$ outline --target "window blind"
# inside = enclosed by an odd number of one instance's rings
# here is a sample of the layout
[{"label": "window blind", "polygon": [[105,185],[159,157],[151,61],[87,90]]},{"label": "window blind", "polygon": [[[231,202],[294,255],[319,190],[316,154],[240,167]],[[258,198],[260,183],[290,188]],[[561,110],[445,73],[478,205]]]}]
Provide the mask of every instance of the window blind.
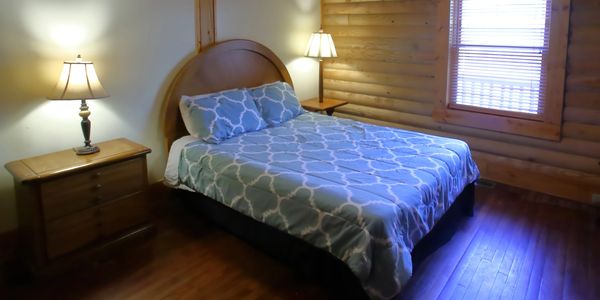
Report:
[{"label": "window blind", "polygon": [[450,52],[450,105],[460,108],[471,107],[521,113],[534,117],[543,115],[546,81],[545,71],[547,62],[550,32],[551,0],[451,0]]}]

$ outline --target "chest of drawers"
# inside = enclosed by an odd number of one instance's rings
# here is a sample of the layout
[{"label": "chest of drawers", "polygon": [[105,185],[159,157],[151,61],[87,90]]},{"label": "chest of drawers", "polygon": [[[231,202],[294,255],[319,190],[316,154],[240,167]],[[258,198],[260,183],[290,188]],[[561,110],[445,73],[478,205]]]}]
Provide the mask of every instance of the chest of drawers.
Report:
[{"label": "chest of drawers", "polygon": [[97,144],[102,151],[93,155],[77,156],[71,149],[9,163],[5,166],[14,176],[19,218],[20,250],[24,258],[34,270],[46,268],[76,256],[91,252],[129,236],[150,230],[151,226],[147,195],[147,175],[146,156],[151,150],[124,138]]}]

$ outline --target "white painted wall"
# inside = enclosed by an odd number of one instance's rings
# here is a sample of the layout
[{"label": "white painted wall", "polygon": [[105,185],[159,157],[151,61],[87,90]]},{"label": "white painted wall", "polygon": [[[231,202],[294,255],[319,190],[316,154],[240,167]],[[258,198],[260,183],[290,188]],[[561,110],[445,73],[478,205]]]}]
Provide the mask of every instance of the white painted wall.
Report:
[{"label": "white painted wall", "polygon": [[[154,151],[149,157],[150,181],[155,182],[161,179],[165,161],[160,120],[161,104],[169,82],[183,61],[194,52],[194,0],[2,0],[0,4],[0,138],[0,165],[14,160],[80,145],[83,139],[79,124],[78,101],[51,101],[44,99],[57,80],[64,60],[72,60],[80,52],[85,59],[94,61],[100,80],[112,97],[106,99],[89,101],[92,124],[92,141],[101,141],[123,136],[151,147]],[[317,0],[217,0],[216,14],[217,26],[217,41],[232,38],[245,38],[259,41],[274,50],[288,66],[300,97],[305,98],[317,95],[317,64],[310,59],[300,58],[310,32],[316,30],[319,24],[319,6]],[[3,167],[0,171],[0,233],[16,228],[17,223],[12,178]]]},{"label": "white painted wall", "polygon": [[216,0],[216,35],[217,41],[238,38],[250,39],[261,43],[273,50],[282,60],[286,65],[291,74],[297,96],[301,99],[305,99],[318,96],[318,63],[315,59],[303,57],[304,51],[311,33],[318,30],[320,25],[320,0]]}]

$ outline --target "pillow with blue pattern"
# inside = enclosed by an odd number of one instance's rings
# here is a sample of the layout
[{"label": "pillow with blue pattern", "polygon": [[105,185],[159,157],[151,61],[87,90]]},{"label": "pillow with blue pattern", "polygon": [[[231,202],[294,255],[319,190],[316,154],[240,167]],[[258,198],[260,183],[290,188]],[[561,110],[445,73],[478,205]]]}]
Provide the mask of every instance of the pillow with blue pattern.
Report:
[{"label": "pillow with blue pattern", "polygon": [[271,126],[276,126],[284,122],[296,117],[304,112],[300,104],[292,87],[286,82],[277,81],[277,82],[267,84],[250,89],[262,117]]},{"label": "pillow with blue pattern", "polygon": [[[179,103],[179,108],[182,119],[187,130],[190,135],[197,137],[197,131],[194,130],[194,124],[192,118],[189,114],[191,105],[189,105],[189,101],[184,101],[184,99],[191,98],[204,98],[209,97],[215,95],[219,93],[225,93],[240,90],[237,88],[226,90],[210,93],[191,96],[182,96]],[[192,134],[193,131],[196,134]]]},{"label": "pillow with blue pattern", "polygon": [[182,96],[180,104],[180,108],[184,122],[189,133],[193,136],[199,138],[209,143],[218,144],[225,140],[246,132],[257,131],[266,127],[267,125],[261,116],[258,110],[251,94],[247,89],[234,89],[210,94],[191,96]]}]

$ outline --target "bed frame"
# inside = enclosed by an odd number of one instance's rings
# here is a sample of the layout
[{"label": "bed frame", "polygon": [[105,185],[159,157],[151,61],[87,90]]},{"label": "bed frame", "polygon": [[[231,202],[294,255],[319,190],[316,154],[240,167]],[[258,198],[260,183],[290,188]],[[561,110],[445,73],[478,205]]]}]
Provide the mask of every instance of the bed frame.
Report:
[{"label": "bed frame", "polygon": [[179,102],[182,95],[197,95],[220,91],[234,88],[253,87],[276,81],[284,81],[293,86],[290,75],[282,61],[270,50],[261,44],[248,40],[231,40],[219,43],[201,52],[189,60],[178,73],[171,84],[167,94],[163,108],[164,114],[164,130],[166,146],[168,150],[174,140],[188,134],[179,112]]},{"label": "bed frame", "polygon": [[[188,134],[183,124],[178,107],[181,95],[195,95],[235,88],[252,87],[275,81],[285,81],[293,86],[290,75],[282,61],[271,51],[261,44],[247,40],[231,40],[219,43],[191,58],[182,68],[170,86],[163,109],[165,142],[168,149],[174,140]],[[173,195],[186,206],[230,232],[277,258],[289,264],[302,274],[315,278],[329,287],[334,298],[355,298],[367,297],[358,280],[344,263],[330,253],[315,247],[302,240],[259,222],[199,193],[194,193],[181,190],[173,190]],[[448,240],[454,232],[458,221],[465,215],[472,216],[474,203],[474,184],[467,186],[431,232],[418,243],[412,253],[414,270],[424,258]]]}]

